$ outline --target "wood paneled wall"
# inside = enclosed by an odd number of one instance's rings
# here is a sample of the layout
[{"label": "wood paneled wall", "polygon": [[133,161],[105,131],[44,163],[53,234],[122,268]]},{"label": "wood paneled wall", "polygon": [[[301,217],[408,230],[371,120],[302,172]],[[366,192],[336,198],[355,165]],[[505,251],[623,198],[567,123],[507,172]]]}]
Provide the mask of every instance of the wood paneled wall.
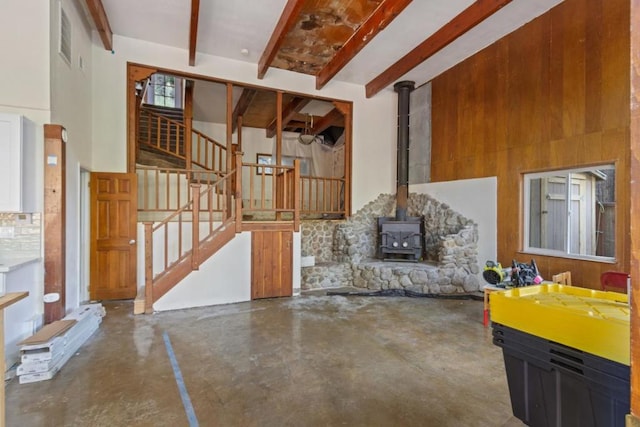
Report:
[{"label": "wood paneled wall", "polygon": [[[432,178],[433,182],[492,176],[498,177],[498,261],[508,265],[514,257],[523,262],[535,258],[545,279],[560,271],[571,270],[574,284],[598,289],[600,272],[608,270],[629,271],[630,246],[629,181],[630,144],[629,137],[629,91],[630,83],[629,22],[630,6],[628,0],[567,0],[558,6],[434,79],[432,85]],[[522,252],[522,173],[597,164],[616,163],[617,199],[616,226],[616,264],[531,255]]]}]

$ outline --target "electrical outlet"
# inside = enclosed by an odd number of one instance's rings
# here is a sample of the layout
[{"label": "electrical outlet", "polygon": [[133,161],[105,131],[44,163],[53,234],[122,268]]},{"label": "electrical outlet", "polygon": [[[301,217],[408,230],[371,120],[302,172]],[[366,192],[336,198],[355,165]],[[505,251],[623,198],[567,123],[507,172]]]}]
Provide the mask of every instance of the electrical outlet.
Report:
[{"label": "electrical outlet", "polygon": [[14,238],[14,227],[8,226],[3,226],[5,227],[0,227],[0,238]]}]

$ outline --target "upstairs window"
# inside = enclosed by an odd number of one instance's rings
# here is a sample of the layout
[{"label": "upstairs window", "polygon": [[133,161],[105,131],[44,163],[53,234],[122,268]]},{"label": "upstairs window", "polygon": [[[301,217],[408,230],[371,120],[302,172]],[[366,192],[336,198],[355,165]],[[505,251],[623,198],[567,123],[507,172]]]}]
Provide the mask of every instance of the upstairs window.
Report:
[{"label": "upstairs window", "polygon": [[615,165],[604,165],[596,167],[560,170],[540,173],[524,174],[524,251],[545,255],[598,260],[611,262],[615,260],[615,222],[616,210],[615,187]]},{"label": "upstairs window", "polygon": [[154,105],[175,108],[182,108],[182,79],[174,76],[159,74],[153,74],[150,78],[147,90],[146,103]]}]

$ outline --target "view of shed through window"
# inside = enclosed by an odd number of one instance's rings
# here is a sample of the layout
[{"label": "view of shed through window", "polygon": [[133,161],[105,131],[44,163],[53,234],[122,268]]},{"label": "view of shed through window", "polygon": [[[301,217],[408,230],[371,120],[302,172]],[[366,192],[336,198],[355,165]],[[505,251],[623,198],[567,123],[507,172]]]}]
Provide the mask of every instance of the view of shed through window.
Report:
[{"label": "view of shed through window", "polygon": [[567,256],[574,258],[599,259],[610,262],[615,256],[615,213],[616,209],[615,186],[615,165],[609,164],[594,167],[525,174],[524,179],[524,199],[525,229],[524,250],[547,255]]}]

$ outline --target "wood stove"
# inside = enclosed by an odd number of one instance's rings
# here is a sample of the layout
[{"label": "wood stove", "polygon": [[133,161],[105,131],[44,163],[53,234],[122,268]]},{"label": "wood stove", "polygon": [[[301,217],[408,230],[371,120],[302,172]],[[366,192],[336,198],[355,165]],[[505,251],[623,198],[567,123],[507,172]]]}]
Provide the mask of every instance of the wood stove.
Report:
[{"label": "wood stove", "polygon": [[409,120],[410,92],[414,90],[415,83],[411,81],[403,81],[395,84],[394,89],[398,94],[398,128],[397,151],[397,178],[396,211],[395,217],[378,217],[378,257],[385,260],[400,261],[420,261],[423,253],[424,229],[422,217],[407,217],[408,177],[409,133]]}]

